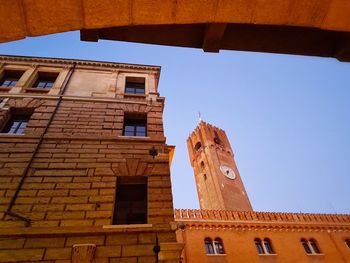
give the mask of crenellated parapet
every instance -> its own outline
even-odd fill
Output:
[[[345,225],[350,227],[350,215],[344,214],[320,214],[298,213],[265,212],[243,211],[212,210],[188,209],[175,209],[175,220],[179,222],[196,222],[205,224],[215,222],[224,224],[227,223],[253,223],[286,224],[290,224],[335,225]]]

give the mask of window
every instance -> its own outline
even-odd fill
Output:
[[[25,115],[12,114],[10,118],[2,132],[4,133],[11,134],[24,134],[24,131],[27,126],[28,122],[29,122],[30,116],[29,114]]]
[[[216,238],[213,242],[211,238],[205,238],[204,242],[205,244],[205,248],[206,254],[225,254],[223,243],[221,239],[220,238]]]
[[[347,239],[346,238],[345,243],[350,250],[350,239]]]
[[[217,255],[218,254],[225,254],[225,253],[222,240],[220,238],[216,238],[214,242],[214,247]]]
[[[216,130],[214,132],[215,137],[214,135],[214,142],[217,144],[221,144],[221,141]]]
[[[115,206],[113,220],[113,224],[119,225],[122,224],[147,224],[147,177],[141,176],[124,176],[117,178]]]
[[[205,241],[205,246],[206,254],[215,254],[214,249],[212,242],[213,241],[209,238],[206,238]]]
[[[202,142],[197,142],[195,145],[195,150],[198,151],[200,150],[202,146],[201,143]]]
[[[53,86],[55,81],[56,81],[58,74],[56,73],[39,72],[38,75],[38,76],[34,84],[33,83],[33,88],[40,89],[51,89]]]
[[[264,246],[267,253],[268,254],[275,254],[272,247],[271,242],[268,238],[265,238],[264,241]]]
[[[275,254],[275,253],[272,246],[270,239],[266,238],[263,241],[259,238],[255,238],[254,241],[258,254]]]
[[[144,137],[147,136],[147,115],[145,114],[130,114],[126,113],[124,116],[124,124],[123,135],[126,136],[140,136]]]
[[[3,74],[3,76],[0,81],[0,86],[5,87],[12,87],[16,86],[16,85],[18,81],[21,77],[23,73],[23,71],[18,71],[6,70]]]
[[[301,239],[301,242],[304,249],[307,254],[321,254],[321,252],[315,239],[305,240],[307,239]]]
[[[132,94],[145,94],[145,78],[135,77],[126,77],[125,86],[125,93]]]

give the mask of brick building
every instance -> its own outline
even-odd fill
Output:
[[[0,92],[1,96],[0,111],[0,208],[0,262],[111,262],[178,262],[183,245],[176,242],[169,166],[174,148],[167,145],[164,137],[162,116],[165,98],[159,96],[158,87],[160,67],[78,60],[0,56]]]
[[[178,224],[177,240],[185,245],[182,255],[183,263],[215,263],[219,262],[226,263],[236,262],[253,263],[265,262],[278,263],[302,263],[313,262],[350,263],[350,215],[254,212],[243,184],[234,157],[234,153],[224,131],[202,121],[198,125],[189,137],[187,141],[190,159],[194,172],[201,210],[175,210],[175,217]]]

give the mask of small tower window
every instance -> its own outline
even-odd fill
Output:
[[[216,130],[214,130],[214,136],[215,134],[214,138],[214,142],[217,144],[221,144],[221,141],[218,134]]]
[[[200,142],[197,142],[195,145],[195,150],[198,151],[200,150],[202,146]]]
[[[305,240],[307,239],[301,239],[301,243],[304,249],[307,254],[321,254],[321,252],[315,239]]]

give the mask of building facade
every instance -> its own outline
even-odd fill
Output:
[[[179,262],[182,245],[176,242],[169,166],[174,148],[167,145],[163,130],[163,120],[164,98],[159,95],[157,86],[161,67],[77,60],[0,56],[0,200],[0,262],[111,262]]]
[[[201,210],[175,210],[175,217],[178,224],[177,237],[178,242],[185,244],[182,256],[182,263],[193,263],[197,262],[208,263],[229,263],[233,262],[256,263],[262,262],[281,263],[302,263],[313,262],[350,263],[350,215],[254,212],[251,206],[234,159],[234,154],[226,135],[224,131],[205,122],[201,121],[187,141],[191,165],[193,166]]]

